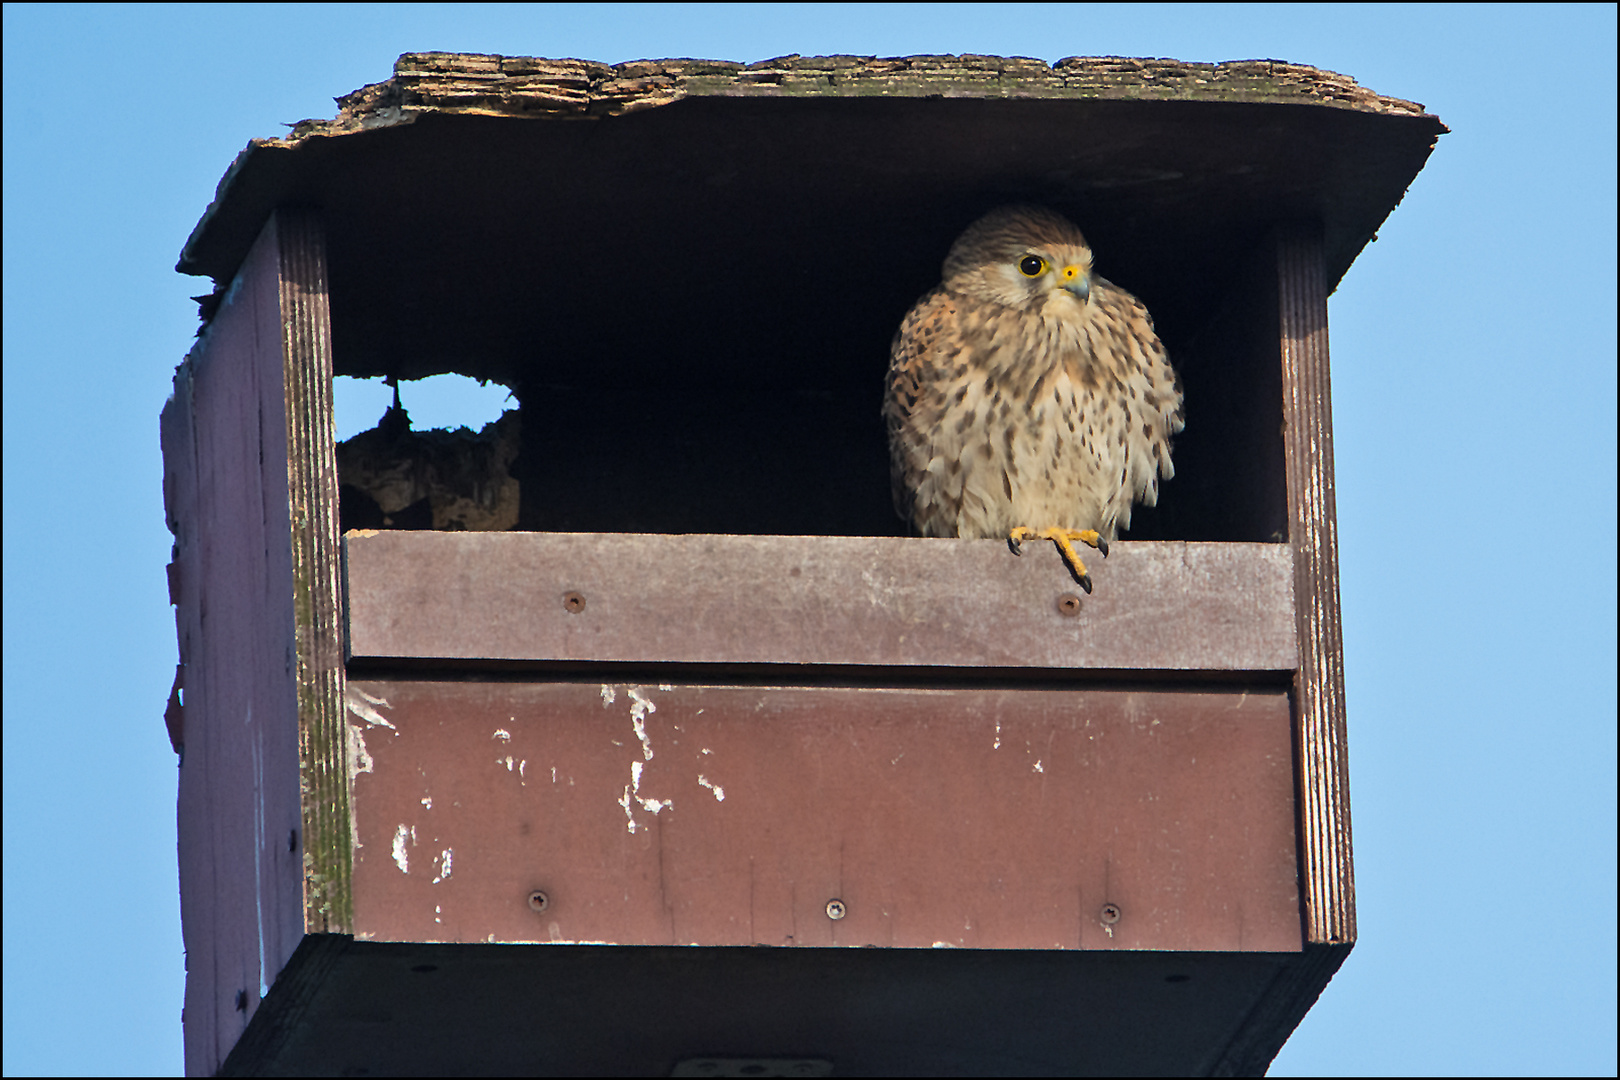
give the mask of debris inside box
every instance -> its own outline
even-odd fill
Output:
[[[469,429],[412,431],[405,410],[396,406],[389,409],[377,426],[336,445],[340,490],[340,523],[342,529],[413,529],[447,531],[498,531],[514,529],[518,520],[520,483],[509,471],[520,446],[520,412],[508,411],[476,433]]]

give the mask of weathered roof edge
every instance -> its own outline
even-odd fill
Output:
[[[926,97],[1163,100],[1318,105],[1374,114],[1425,117],[1423,105],[1377,94],[1345,75],[1275,59],[1193,63],[1164,59],[1113,57],[1068,57],[1051,66],[1039,59],[972,55],[898,57],[793,55],[752,63],[691,59],[642,60],[613,65],[593,61],[438,52],[401,54],[391,78],[337,98],[338,114],[330,120],[301,119],[285,137],[254,139],[234,160],[187,241],[176,269],[183,273],[202,273],[192,251],[249,158],[259,151],[292,149],[309,140],[408,123],[427,113],[546,119],[587,119],[631,113],[693,97]]]
[[[938,96],[1203,100],[1311,104],[1398,115],[1424,115],[1423,105],[1372,93],[1349,77],[1311,67],[1272,60],[1233,61],[1217,64],[1115,57],[1070,57],[1050,66],[1039,59],[968,55],[883,58],[869,56],[783,57],[751,64],[697,59],[644,60],[612,65],[591,61],[434,52],[404,54],[396,61],[394,77],[338,98],[339,113],[332,121],[304,120],[280,143],[403,122],[423,112],[555,118],[621,115],[695,96],[742,96],[907,97]]]

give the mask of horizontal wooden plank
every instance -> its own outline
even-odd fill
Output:
[[[355,934],[358,939],[433,942],[567,942],[657,945],[1230,951],[1296,952],[1301,946],[1289,691],[1282,687],[1206,690],[874,689],[385,679],[350,682],[363,768],[355,777]]]
[[[915,666],[1216,671],[1288,671],[1297,665],[1290,549],[1285,545],[1118,541],[1106,559],[1089,552],[1095,592],[1088,596],[1075,585],[1049,542],[1031,543],[1019,559],[1002,542],[865,537],[502,533],[353,532],[344,537],[350,659],[398,659]]]

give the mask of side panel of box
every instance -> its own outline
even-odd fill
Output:
[[[165,468],[176,538],[184,699],[178,816],[183,933],[187,954],[185,1038],[188,1073],[212,1073],[244,1030],[262,994],[303,937],[296,687],[290,669],[295,647],[290,557],[277,249],[272,226],[260,238],[212,322],[180,369],[163,420]]]
[[[181,756],[178,812],[180,881],[187,968],[185,1039],[188,1072],[213,1073],[238,1039],[265,993],[303,938],[308,910],[316,930],[346,925],[325,912],[347,913],[347,782],[337,710],[341,669],[336,636],[335,522],[323,542],[319,519],[333,516],[335,475],[327,486],[315,449],[330,451],[330,365],[319,363],[326,332],[324,271],[318,232],[311,221],[294,217],[268,223],[209,325],[179,371],[162,419],[167,512],[176,540],[174,580],[184,699],[176,734]],[[325,714],[339,749],[308,745]],[[337,853],[341,875],[321,871]]]

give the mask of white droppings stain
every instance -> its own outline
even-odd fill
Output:
[[[1038,759],[1033,766],[1033,771],[1037,773],[1044,773],[1044,769],[1041,760]]]
[[[712,749],[704,748],[700,750],[700,754],[706,755],[710,755],[713,753]]]
[[[435,911],[435,923],[442,923],[442,907],[436,904]]]
[[[947,941],[937,941],[932,944],[932,948],[941,949],[958,947],[954,944]]]
[[[432,797],[428,796],[419,800],[422,806],[426,809],[431,810],[432,808]]]
[[[1112,926],[1105,923],[1099,922],[1107,935],[1111,940],[1114,936],[1114,931]]]
[[[651,760],[654,755],[645,728],[646,716],[656,711],[656,705],[643,695],[638,688],[631,687],[628,692],[631,699],[631,716],[634,733],[640,742],[645,760]]]
[[[365,745],[363,728],[354,724],[345,724],[349,737],[349,757],[351,769],[351,778],[361,773],[373,773],[374,762]]]
[[[996,720],[995,735],[992,749],[999,749],[1001,742],[1000,734],[1001,732],[1001,725],[999,720]]]
[[[631,800],[631,790],[629,785],[626,785],[619,803],[626,813],[627,821],[627,831],[632,834],[636,832],[638,826],[634,819],[630,808]]]
[[[408,842],[414,840],[414,830],[406,824],[400,824],[397,829],[392,844],[392,852],[393,858],[402,873],[408,874]]]
[[[557,781],[557,770],[554,765],[551,769],[551,780],[554,785]]]
[[[631,802],[638,803],[644,809],[656,815],[664,809],[672,809],[674,802],[670,799],[659,800],[652,798],[640,797],[639,789],[644,762],[636,761],[631,764],[631,784],[625,787],[619,803],[625,811],[627,819],[627,831],[633,834],[637,831],[638,825],[633,816]]]
[[[386,699],[372,695],[352,684],[345,689],[345,702],[347,710],[363,719],[369,727],[383,726],[398,733],[396,726],[378,711],[377,706],[392,708]]]
[[[515,760],[512,756],[508,755],[503,758],[496,758],[496,765],[504,764],[508,772],[512,772],[515,767]]]
[[[670,684],[660,684],[659,687],[660,691],[669,692],[674,690],[674,686]]]
[[[603,684],[600,691],[604,709],[612,704],[616,697],[616,691],[611,685]]]
[[[440,873],[433,879],[432,884],[437,884],[449,878],[452,872],[453,849],[447,847],[435,861],[440,867]]]
[[[891,766],[895,765],[905,756],[905,752],[903,750],[901,753],[891,760]]]
[[[509,743],[512,737],[510,732],[504,729],[496,729],[490,737],[504,741]]]
[[[710,789],[713,793],[717,802],[723,802],[724,798],[724,792],[722,787],[709,781],[705,776],[700,774],[697,781],[702,786]]]
[[[645,724],[646,716],[656,711],[656,705],[642,693],[639,687],[629,687],[628,692],[631,702],[631,717],[633,730],[640,744],[643,760],[631,762],[631,783],[624,788],[618,803],[624,809],[627,820],[627,831],[633,834],[639,827],[633,815],[632,803],[639,803],[642,808],[656,815],[664,809],[673,808],[673,801],[669,799],[662,800],[640,796],[639,791],[644,763],[653,759],[654,754]],[[613,699],[604,693],[604,705]],[[618,746],[625,745],[615,740],[609,740]]]
[[[526,759],[522,759],[518,765],[518,771],[520,778],[526,778],[525,770],[526,768]]]

